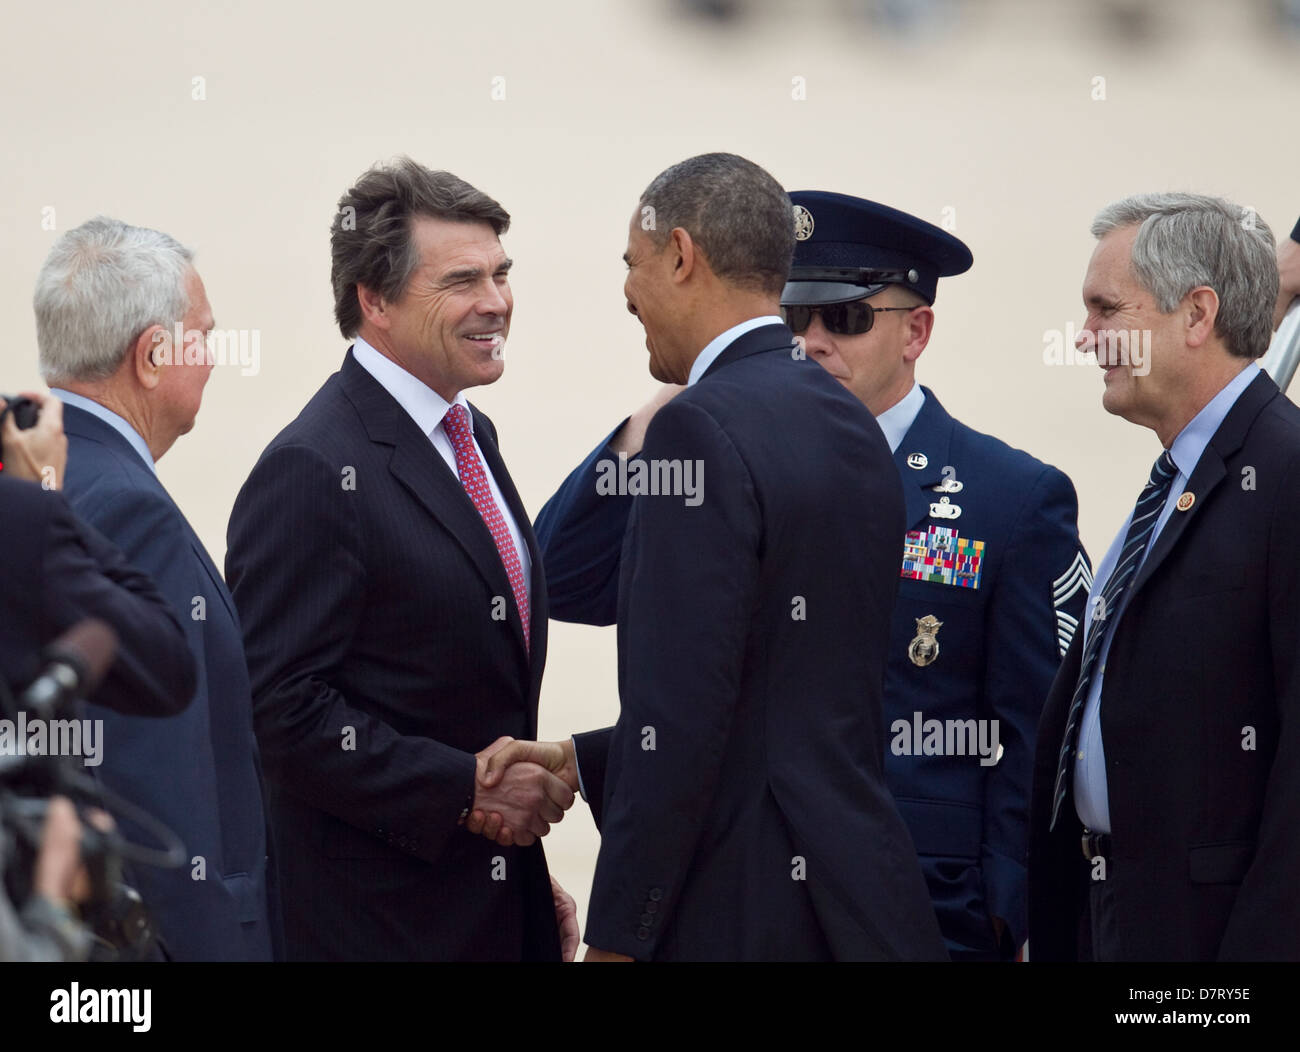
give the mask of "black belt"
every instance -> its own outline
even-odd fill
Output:
[[[1091,861],[1097,857],[1109,857],[1111,853],[1111,837],[1107,834],[1094,833],[1089,830],[1085,829],[1081,839],[1082,852],[1085,859]]]

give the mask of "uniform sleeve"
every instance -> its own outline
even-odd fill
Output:
[[[143,567],[127,560],[123,553],[92,527],[78,520],[61,496],[56,499],[50,514],[43,560],[43,637],[50,641],[83,618],[101,618],[113,628],[119,639],[115,658],[103,683],[90,700],[125,715],[171,716],[185,709],[194,695],[197,681],[195,663],[176,615]],[[157,538],[156,543],[165,546],[167,538]],[[147,537],[148,521],[141,526]]]
[[[981,861],[988,911],[1006,922],[1016,947],[1026,939],[1028,816],[1036,732],[1041,712],[1061,660],[1082,617],[1091,580],[1090,564],[1080,545],[1077,528],[1077,498],[1071,481],[1055,468],[1047,468],[1037,477],[1010,538],[985,624],[986,676],[983,694],[988,709],[982,717],[997,720],[1002,757],[985,779]]]
[[[591,946],[649,960],[674,911],[706,817],[713,806],[721,764],[739,694],[750,613],[757,588],[761,515],[749,473],[729,439],[705,411],[679,399],[660,410],[650,425],[644,451],[647,460],[700,460],[703,473],[703,501],[688,507],[681,496],[637,496],[625,549],[632,590],[620,599],[623,615],[619,623],[621,710],[610,746],[601,846],[596,866],[585,938]],[[644,926],[639,919],[648,894],[658,901],[654,925]]]
[[[435,862],[457,830],[460,812],[471,801],[475,783],[475,756],[426,737],[406,735],[349,700],[337,687],[338,670],[345,663],[363,612],[367,580],[361,528],[354,503],[362,495],[342,490],[338,470],[317,452],[301,445],[276,448],[260,460],[237,498],[228,529],[227,579],[240,616],[253,692],[254,724],[266,769],[294,796],[375,836],[401,832],[401,848],[428,861]]]
[[[632,496],[611,491],[609,471],[616,469],[620,458],[608,445],[625,420],[569,475],[539,513],[533,525],[543,560],[551,616],[557,620],[594,625],[610,625],[616,621],[618,579],[622,542],[632,504]]]

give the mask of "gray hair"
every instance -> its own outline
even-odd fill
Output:
[[[508,231],[511,216],[491,197],[449,172],[430,170],[406,156],[386,165],[374,165],[340,198],[331,229],[332,283],[335,301],[335,319],[345,339],[357,336],[363,317],[356,289],[358,284],[393,301],[400,299],[421,258],[411,234],[412,220],[417,217],[488,223],[498,236]]]
[[[714,275],[734,285],[779,296],[789,275],[795,246],[793,205],[783,188],[765,169],[735,154],[713,153],[692,157],[665,170],[652,181],[641,196],[641,225],[655,245],[662,249],[674,227],[685,229],[703,254]]]
[[[1117,228],[1140,225],[1131,254],[1131,267],[1140,284],[1154,295],[1160,312],[1172,313],[1188,292],[1201,285],[1212,288],[1220,300],[1214,328],[1232,354],[1253,360],[1267,352],[1272,332],[1272,316],[1279,289],[1274,237],[1268,225],[1251,209],[1243,208],[1223,198],[1189,193],[1150,193],[1131,196],[1105,207],[1094,220],[1090,232],[1099,239]]]
[[[117,370],[135,340],[153,324],[169,326],[182,319],[190,307],[186,281],[194,253],[167,234],[100,215],[63,234],[54,244],[39,273],[34,296],[40,371],[47,384],[106,379]]]

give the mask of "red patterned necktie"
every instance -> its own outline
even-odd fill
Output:
[[[468,411],[457,403],[450,408],[443,419],[443,426],[453,448],[458,475],[462,485],[491,533],[504,566],[515,597],[522,624],[526,651],[529,647],[530,631],[529,602],[519,555],[504,519],[491,491],[487,476],[474,446]]]

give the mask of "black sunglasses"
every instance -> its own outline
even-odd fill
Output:
[[[912,311],[916,307],[875,307],[866,299],[845,303],[814,306],[782,306],[781,310],[784,321],[795,334],[800,334],[807,330],[815,313],[820,313],[823,325],[829,333],[840,335],[859,335],[872,330],[875,312],[896,311]]]

